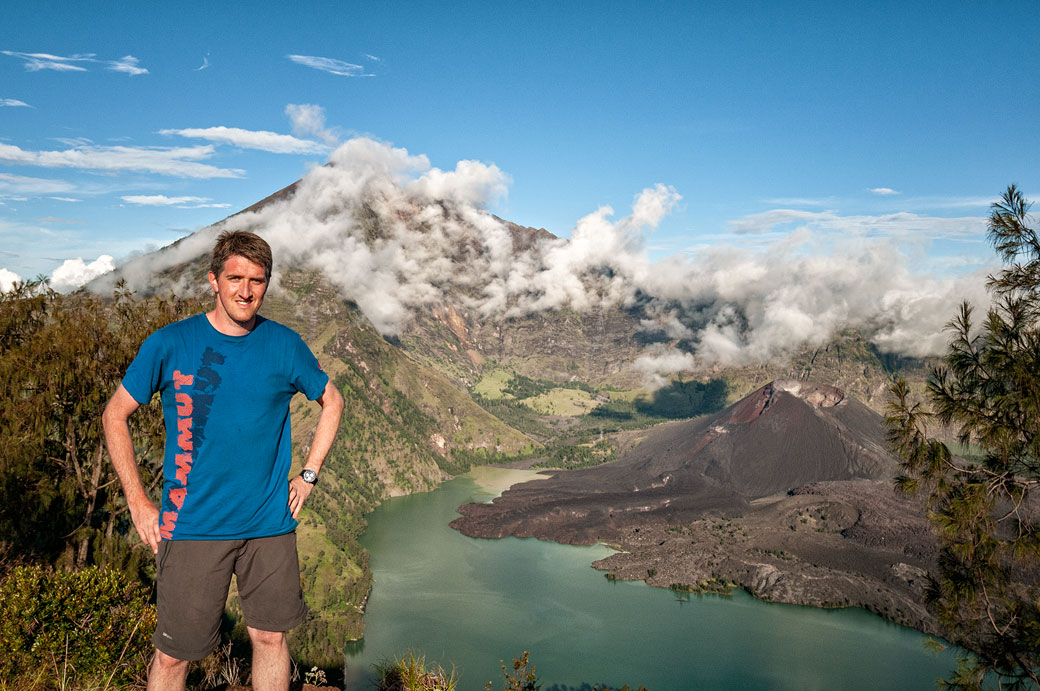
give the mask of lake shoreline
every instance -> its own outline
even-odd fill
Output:
[[[914,501],[896,492],[889,481],[862,480],[813,483],[787,494],[756,501],[741,512],[709,510],[670,525],[650,517],[621,524],[596,525],[597,539],[589,538],[591,531],[575,532],[571,513],[531,512],[517,519],[519,502],[537,503],[538,483],[510,487],[490,503],[458,507],[461,516],[450,525],[467,536],[481,538],[532,537],[564,544],[604,543],[620,551],[591,565],[616,580],[642,581],[654,587],[698,589],[700,583],[732,582],[760,600],[823,608],[858,607],[928,635],[941,636],[938,620],[923,604],[929,571],[934,570],[939,550],[929,523]]]
[[[926,638],[917,631],[890,623],[861,609],[830,610],[769,604],[737,591],[728,597],[694,597],[635,582],[609,582],[592,564],[620,556],[607,543],[578,547],[541,540],[473,540],[447,527],[460,504],[489,501],[505,488],[536,476],[534,472],[481,467],[430,492],[387,500],[371,514],[362,545],[370,551],[375,582],[369,603],[365,638],[347,652],[347,690],[370,688],[375,663],[410,650],[425,653],[428,659],[460,670],[460,691],[479,690],[486,681],[502,677],[497,663],[529,650],[544,689],[575,689],[584,684],[619,688],[625,684],[659,690],[694,686],[729,691],[757,688],[779,691],[840,687],[855,691],[883,688],[928,689],[957,664],[955,648],[938,655],[924,651]]]

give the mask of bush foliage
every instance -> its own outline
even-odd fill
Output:
[[[129,683],[142,676],[152,649],[150,637],[155,625],[155,607],[147,602],[147,593],[142,586],[119,571],[94,567],[72,572],[51,570],[36,565],[14,567],[0,582],[0,650],[0,679],[13,683],[13,688],[46,687],[39,678],[81,683],[92,681],[107,685]]]

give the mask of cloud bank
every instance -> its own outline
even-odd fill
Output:
[[[227,203],[213,203],[210,198],[194,196],[182,196],[170,197],[161,195],[127,195],[120,197],[124,202],[138,206],[172,206],[178,208],[226,208],[231,205]]]
[[[288,59],[298,64],[339,76],[358,77],[370,77],[375,75],[367,74],[363,66],[346,62],[338,59],[325,57],[300,55],[286,55]]]
[[[76,186],[66,181],[0,173],[0,197],[10,194],[27,195],[48,195],[68,193],[76,190]]]
[[[223,228],[256,230],[273,245],[279,266],[302,265],[320,269],[386,335],[402,334],[416,311],[449,301],[491,321],[562,309],[584,312],[625,307],[638,316],[651,344],[633,366],[652,378],[683,370],[766,361],[807,345],[823,345],[844,329],[855,328],[884,351],[919,356],[942,352],[946,339],[942,329],[962,299],[988,305],[982,272],[945,280],[913,273],[895,241],[903,228],[936,227],[954,233],[952,219],[933,219],[907,214],[843,217],[834,212],[779,211],[734,223],[733,244],[717,244],[699,254],[650,261],[644,239],[682,200],[676,189],[659,183],[636,194],[626,216],[604,206],[579,219],[568,240],[544,235],[518,243],[511,228],[485,210],[489,203],[508,194],[509,177],[495,166],[476,161],[460,161],[452,171],[432,167],[426,157],[362,137],[348,141],[332,154],[330,164],[310,171],[288,198],[237,216],[182,241],[162,261],[167,266],[209,251],[214,234]],[[750,248],[735,241],[757,233],[766,238]],[[146,283],[156,266],[140,265],[134,270]],[[790,232],[776,232],[780,221],[804,224]],[[957,229],[966,224],[979,231],[974,219],[959,219]]]
[[[103,64],[107,70],[124,73],[133,76],[147,74],[148,70],[140,66],[140,60],[131,54],[115,60],[108,60],[98,59],[95,54],[76,54],[68,56],[62,56],[45,53],[28,53],[4,50],[0,54],[5,55],[23,60],[26,70],[32,72],[44,70],[63,72],[85,72],[89,71],[85,64]]]
[[[331,147],[339,143],[339,138],[332,129],[327,128],[324,109],[320,106],[311,104],[287,104],[285,112],[290,121],[293,133],[300,137],[315,137]]]
[[[289,154],[322,154],[328,152],[328,147],[313,141],[305,140],[289,135],[280,134],[268,131],[258,131],[222,126],[204,128],[164,129],[158,132],[164,135],[177,135],[188,138],[202,139],[232,145],[240,148],[260,150],[272,153]]]
[[[116,267],[113,257],[108,255],[102,255],[88,264],[80,257],[73,259],[65,260],[62,265],[55,269],[50,278],[50,284],[56,291],[69,291],[80,287],[97,277],[110,272]]]
[[[214,150],[211,145],[175,148],[79,145],[65,150],[41,151],[28,151],[14,145],[0,143],[0,162],[51,168],[70,168],[106,171],[142,171],[178,177],[207,179],[241,177],[245,171],[238,169],[225,169],[198,162],[213,156]]]
[[[19,275],[5,268],[0,268],[0,293],[6,292],[12,288],[14,284],[22,280]]]

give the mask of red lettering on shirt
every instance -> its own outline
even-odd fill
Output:
[[[193,461],[191,455],[188,453],[180,453],[175,455],[176,471],[176,479],[182,486],[186,486],[187,476],[191,469]]]
[[[175,488],[170,491],[169,496],[171,501],[179,512],[181,508],[186,494],[186,488]]]
[[[193,384],[194,375],[184,375],[178,370],[173,371],[173,381],[175,390],[179,390],[181,386],[185,385],[189,386]]]
[[[182,392],[175,393],[175,400],[177,404],[177,416],[184,418],[190,418],[193,411],[193,402],[190,396],[186,393]]]
[[[187,494],[187,480],[193,466],[193,420],[194,404],[191,394],[186,391],[178,391],[183,387],[194,386],[194,375],[182,373],[177,369],[173,373],[174,398],[176,405],[177,446],[180,452],[175,454],[174,461],[176,466],[175,479],[180,486],[174,486],[168,490],[168,498],[175,510],[162,512],[162,522],[160,526],[160,533],[163,539],[172,539],[177,520]]]
[[[172,531],[174,530],[176,523],[178,514],[174,511],[162,512],[162,522],[159,527],[161,537],[168,540],[172,538]]]
[[[190,453],[193,449],[193,443],[191,430],[192,424],[192,417],[184,417],[177,420],[178,434],[178,446],[182,451]]]

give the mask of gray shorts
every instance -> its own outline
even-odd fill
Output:
[[[156,557],[158,622],[151,642],[161,651],[180,660],[197,660],[206,656],[219,644],[221,620],[233,572],[237,577],[238,589],[246,625],[259,630],[285,632],[303,622],[308,610],[303,602],[295,532],[279,536],[237,540],[162,540]]]

